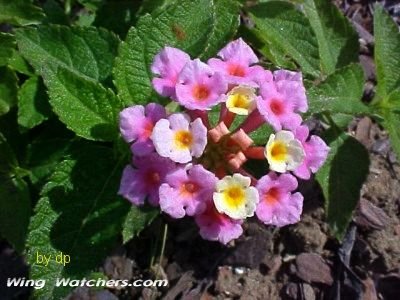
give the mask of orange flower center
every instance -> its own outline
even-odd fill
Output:
[[[191,182],[187,182],[181,185],[180,192],[183,194],[187,195],[191,195],[195,193],[196,193],[199,188],[197,184]]]
[[[148,139],[151,135],[154,127],[154,125],[151,121],[147,121],[143,128],[142,136],[144,139]]]
[[[281,101],[276,99],[273,99],[270,104],[270,108],[272,112],[276,115],[280,115],[284,112],[284,108]]]
[[[228,74],[234,76],[240,77],[244,77],[245,76],[245,72],[244,68],[239,65],[235,64],[229,64],[228,67]]]
[[[199,84],[194,87],[192,92],[193,96],[197,101],[201,101],[205,100],[209,97],[210,93],[208,87],[202,84]]]
[[[264,195],[264,200],[269,204],[276,204],[274,203],[278,202],[280,193],[279,194],[279,190],[277,188],[273,187]]]

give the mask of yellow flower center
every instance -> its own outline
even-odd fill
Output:
[[[180,130],[176,132],[174,137],[174,141],[176,148],[182,150],[190,148],[193,142],[193,138],[192,133],[186,130]]]
[[[287,152],[287,148],[285,144],[279,141],[275,142],[274,142],[270,150],[270,154],[272,159],[276,161],[284,161],[286,160]]]
[[[226,103],[228,110],[239,115],[248,115],[251,103],[249,96],[246,95],[241,93],[236,93],[229,96]]]
[[[223,193],[224,199],[228,207],[233,210],[237,209],[237,208],[243,204],[246,199],[245,198],[245,194],[243,188],[239,186],[233,186],[226,189]]]

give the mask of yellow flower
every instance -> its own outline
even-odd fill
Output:
[[[271,170],[282,173],[294,170],[301,165],[304,159],[305,155],[304,150],[300,141],[295,138],[293,133],[289,131],[282,130],[275,134],[271,134],[265,149],[264,153],[267,159]]]
[[[247,115],[254,110],[255,106],[255,102],[256,96],[254,88],[244,85],[240,85],[233,88],[227,95],[226,106],[229,111],[236,114],[241,115]]]
[[[219,213],[223,213],[234,219],[243,219],[253,216],[258,202],[259,202],[259,197],[258,192],[255,187],[250,186],[251,182],[251,179],[240,174],[237,173],[232,176],[226,176],[217,182],[216,187],[216,192],[214,192],[213,198],[215,206]]]

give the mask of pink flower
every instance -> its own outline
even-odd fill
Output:
[[[243,231],[241,224],[242,224],[242,220],[236,220],[232,219],[226,215],[217,211],[212,201],[207,201],[207,206],[205,211],[201,214],[195,216],[195,220],[200,229],[200,234],[202,238],[206,240],[217,241],[221,242],[222,244],[226,244],[242,235]]]
[[[266,71],[260,66],[251,66],[254,64],[258,63],[258,58],[250,47],[240,38],[227,44],[217,55],[222,59],[214,58],[208,59],[208,65],[215,71],[225,75],[229,84],[251,84],[251,82],[259,81],[260,77],[264,77]]]
[[[175,169],[175,164],[169,160],[161,157],[154,153],[134,160],[133,164],[137,168],[133,168],[131,165],[127,165],[124,169],[118,194],[122,196],[137,206],[143,205],[146,197],[151,205],[157,206],[159,202],[159,188],[168,173]]]
[[[295,132],[296,138],[302,143],[304,150],[305,154],[305,158],[302,164],[296,169],[292,172],[299,178],[307,180],[310,179],[311,173],[316,173],[320,167],[324,164],[330,149],[323,140],[319,137],[315,135],[309,136],[309,131],[308,127],[303,125],[297,128]]]
[[[259,179],[256,188],[258,189],[260,201],[256,210],[256,214],[259,220],[266,224],[271,224],[280,227],[298,222],[302,211],[303,201],[303,196],[298,192],[292,194],[291,192],[297,188],[298,184],[296,178],[289,174],[283,174],[278,177],[276,173],[271,172]]]
[[[151,69],[154,74],[160,76],[153,79],[152,82],[154,89],[162,96],[175,98],[175,86],[177,82],[178,76],[185,64],[190,60],[190,56],[186,53],[179,49],[170,47],[164,47],[155,57]]]
[[[301,116],[295,113],[295,105],[287,95],[281,93],[275,89],[274,85],[270,84],[261,86],[261,94],[262,98],[258,98],[256,103],[259,112],[269,124],[273,127],[275,131],[279,131],[285,129],[293,130],[301,124],[302,120]]]
[[[133,142],[131,149],[134,154],[139,156],[146,155],[154,151],[154,145],[150,138],[155,124],[158,120],[166,117],[166,112],[164,107],[155,103],[150,103],[145,107],[138,105],[126,108],[120,114],[120,120],[119,122],[121,134],[125,141],[129,143]]]
[[[206,208],[206,201],[212,197],[217,179],[215,175],[200,165],[192,165],[190,164],[185,167],[180,168],[168,174],[165,181],[166,183],[162,184],[159,191],[160,197],[160,209],[174,218],[181,218],[186,215],[193,216],[203,212]]]
[[[302,75],[300,72],[294,72],[286,70],[278,70],[274,72],[274,81],[276,88],[279,93],[283,95],[284,99],[293,103],[294,111],[305,112],[308,110],[308,105],[305,88],[303,84]]]
[[[213,71],[209,66],[197,59],[188,62],[182,70],[179,76],[176,88],[177,101],[183,106],[191,110],[207,110],[224,100],[223,94],[227,91],[227,84],[222,75]]]
[[[207,129],[203,124],[200,118],[196,118],[192,123],[187,115],[180,113],[176,113],[168,117],[168,119],[162,119],[157,122],[153,130],[152,139],[158,154],[163,157],[167,157],[176,162],[181,163],[186,163],[191,161],[193,157],[201,157],[207,143]]]

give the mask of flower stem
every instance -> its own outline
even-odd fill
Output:
[[[159,262],[156,274],[155,276],[156,278],[157,279],[161,269],[163,257],[164,257],[164,254],[166,243],[168,232],[168,224],[166,223],[164,223],[164,228],[163,232],[162,243],[160,253]]]

